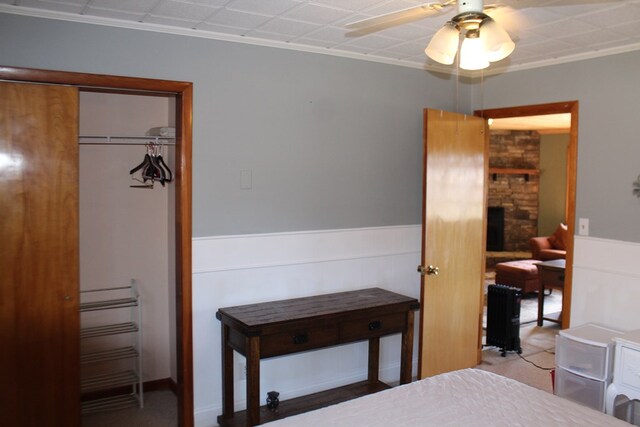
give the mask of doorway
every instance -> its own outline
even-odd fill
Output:
[[[573,252],[574,248],[573,239],[575,231],[575,202],[577,171],[578,118],[578,101],[564,102],[483,110],[475,110],[475,115],[488,119],[498,119],[561,114],[570,114],[569,138],[567,151],[566,168],[565,213],[565,218],[567,222],[569,239],[566,249],[566,265],[562,305],[562,321],[561,325],[563,329],[568,328],[570,324]]]
[[[0,67],[0,79],[12,82],[35,83],[72,86],[87,91],[127,94],[138,94],[166,96],[175,96],[176,102],[175,111],[176,137],[175,154],[176,158],[175,177],[175,299],[176,359],[177,371],[176,391],[178,398],[178,425],[190,427],[194,424],[192,342],[191,239],[191,157],[192,121],[192,83],[172,81],[43,70],[9,67]],[[80,392],[61,384],[59,389],[64,390],[66,400],[75,401]],[[67,378],[68,384],[75,384],[79,375],[79,365]],[[69,425],[76,425],[80,414],[69,414]],[[80,295],[69,295],[69,299],[77,301]],[[79,331],[71,331],[75,334],[79,337]]]

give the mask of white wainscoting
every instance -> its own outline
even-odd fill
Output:
[[[193,239],[193,310],[195,418],[197,427],[216,426],[216,418],[221,412],[221,350],[220,323],[214,316],[218,308],[274,300],[374,287],[378,287],[419,298],[420,279],[415,267],[420,263],[421,229],[419,225],[216,237]],[[367,369],[367,343],[357,343],[327,349],[268,359],[261,363],[261,396],[265,398],[267,391],[278,390],[282,400],[366,379]],[[380,380],[393,382],[399,379],[400,336],[392,336],[381,339]],[[244,357],[236,354],[235,409],[245,409],[245,381],[239,378]],[[416,320],[413,372],[417,373],[418,324]]]
[[[623,331],[627,331],[640,328],[639,304],[640,300],[640,244],[636,243],[579,236],[575,236],[575,245],[571,318],[571,326],[577,326],[590,322],[599,324]]]

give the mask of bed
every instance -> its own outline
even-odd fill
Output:
[[[440,426],[563,426],[600,427],[609,426],[630,427],[625,422],[570,401],[496,374],[478,369],[466,369],[436,376],[342,403],[266,424],[270,427],[306,427],[310,426],[339,427]]]

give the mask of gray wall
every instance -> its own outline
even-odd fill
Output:
[[[640,172],[640,146],[637,142],[637,108],[640,97],[640,51],[488,77],[483,85],[462,83],[456,99],[456,79],[413,69],[336,57],[204,39],[0,14],[0,65],[17,66],[192,81],[194,85],[194,166],[193,222],[195,236],[414,224],[420,222],[422,107],[469,110],[491,108],[572,100],[580,101],[577,217],[589,217],[591,236],[640,242],[640,201],[631,195],[631,184]],[[253,190],[240,190],[240,170],[253,170]]]
[[[640,51],[494,76],[485,78],[483,102],[485,108],[492,108],[575,100],[579,100],[579,119],[578,170],[576,216],[590,219],[590,236],[634,242],[640,242],[640,201],[632,195],[632,183],[640,172],[640,146],[638,134],[640,95]],[[480,109],[481,87],[477,86],[474,92],[475,106]]]
[[[194,82],[193,213],[194,237],[200,236],[415,224],[421,221],[422,107],[452,109],[457,104],[463,110],[469,99],[468,89],[463,83],[456,101],[455,79],[414,69],[337,57],[204,39],[10,15],[0,13],[0,65],[16,66],[189,81]],[[240,190],[240,170],[252,170],[253,185],[251,190]]]

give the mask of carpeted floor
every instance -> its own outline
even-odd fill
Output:
[[[551,393],[553,392],[550,370],[555,367],[555,338],[560,330],[560,325],[545,321],[544,327],[539,327],[534,323],[522,326],[520,330],[520,336],[522,351],[521,356],[514,352],[509,352],[502,358],[500,349],[493,347],[485,347],[482,352],[482,362],[477,368],[496,373]]]
[[[92,414],[82,415],[82,427],[174,427],[178,425],[177,420],[177,399],[173,392],[167,390],[151,391],[144,394],[144,408],[139,408],[135,407],[112,411],[101,412]]]

